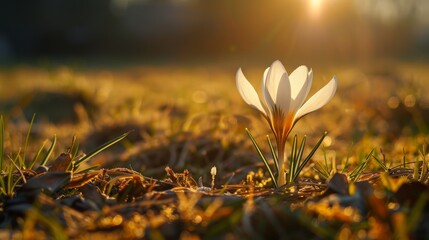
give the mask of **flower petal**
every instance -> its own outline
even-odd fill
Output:
[[[275,104],[281,109],[282,113],[286,115],[290,112],[291,98],[290,96],[291,92],[291,87],[289,79],[287,72],[285,72],[281,78],[278,87],[277,92],[277,96]]]
[[[262,92],[263,98],[268,105],[271,106],[272,106],[273,101],[272,101],[271,97],[266,89],[266,82],[269,70],[270,70],[270,67],[268,67],[264,72],[262,80]],[[270,102],[266,100],[271,100],[271,102]],[[270,108],[269,106],[268,109]]]
[[[305,115],[318,109],[322,107],[330,101],[334,95],[336,91],[338,83],[336,77],[334,76],[328,84],[327,84],[321,89],[312,96],[297,112],[295,117],[295,121],[296,121]]]
[[[282,76],[286,71],[284,67],[280,61],[276,60],[277,61],[273,62],[266,75],[263,90],[264,94],[263,95],[266,102],[269,108],[272,109],[277,102],[278,94],[278,90]]]
[[[313,75],[311,69],[309,72],[307,67],[302,65],[292,72],[289,78],[290,78],[291,90],[291,98],[290,111],[292,112],[296,112],[303,104],[308,94],[311,87]]]
[[[268,114],[263,106],[261,101],[256,91],[249,81],[247,80],[242,71],[241,68],[237,71],[236,76],[236,85],[239,92],[241,96],[246,103],[260,111],[262,113],[266,115]]]

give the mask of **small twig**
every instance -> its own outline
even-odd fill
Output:
[[[14,161],[10,159],[10,161],[15,167],[20,174],[23,180],[24,184],[28,183],[27,182],[25,176],[22,171],[19,167]]]

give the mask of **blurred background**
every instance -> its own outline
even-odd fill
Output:
[[[55,0],[22,0],[18,1],[2,1],[0,9],[0,60],[5,63],[27,59],[55,58],[132,59],[167,62],[184,61],[195,61],[216,59],[225,61],[243,58],[258,61],[265,58],[271,61],[278,58],[291,59],[299,61],[334,61],[362,62],[382,58],[399,58],[416,59],[427,58],[429,50],[429,0],[356,0],[352,1],[332,0],[276,0],[266,1],[244,0],[219,0],[213,1],[199,0]]]
[[[134,130],[125,141],[94,161],[104,166],[126,166],[145,173],[149,176],[164,176],[166,164],[175,169],[187,168],[197,175],[207,175],[213,165],[218,166],[218,173],[235,171],[248,163],[260,162],[244,131],[245,127],[251,129],[258,142],[263,142],[270,129],[255,111],[244,103],[235,88],[234,76],[239,66],[258,91],[263,70],[277,59],[282,61],[289,73],[302,63],[314,69],[314,83],[310,96],[335,75],[339,78],[339,88],[333,100],[322,109],[301,120],[291,134],[308,135],[311,146],[325,130],[330,132],[324,142],[329,158],[347,159],[352,144],[357,157],[366,155],[373,149],[382,148],[387,159],[412,159],[422,144],[429,142],[429,15],[428,0],[121,0],[16,0],[0,2],[0,113],[5,118],[7,132],[5,152],[18,152],[29,128],[32,117],[36,115],[31,135],[35,153],[44,141],[56,135],[58,139],[56,155],[68,148],[73,136],[77,136],[85,153],[123,133]],[[323,159],[321,152],[315,159]]]

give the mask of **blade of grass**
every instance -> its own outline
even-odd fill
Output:
[[[316,144],[315,146],[309,154],[304,160],[300,166],[299,165],[297,172],[296,170],[295,178],[297,178],[299,174],[302,170],[307,164],[312,157],[323,141],[326,136],[327,136],[327,132],[325,131],[323,135]],[[293,182],[295,180],[294,178]]]
[[[294,180],[297,176],[295,176],[296,174],[297,169],[298,171],[298,166],[300,166],[304,150],[306,142],[306,136],[304,135],[303,139],[302,139],[300,147],[297,154],[297,164],[296,162],[295,166],[293,170],[294,176]]]
[[[269,173],[273,183],[275,187],[275,188],[279,188],[278,187],[276,180],[272,171],[267,161],[263,155],[262,152],[256,142],[256,141],[248,129],[246,128],[245,130],[247,134],[251,140],[257,152],[261,159],[264,163]]]
[[[2,180],[0,181],[1,187],[1,191],[6,197],[10,196],[9,193],[9,181],[11,181],[11,176],[10,176],[12,173],[11,168],[13,171],[13,166],[11,165],[6,165],[4,169],[5,177],[1,177],[0,179]]]
[[[388,171],[388,167],[382,162],[374,155],[372,157],[374,158],[381,168],[384,168],[382,169],[386,172]]]
[[[370,159],[373,154],[374,150],[373,148],[369,154],[368,154],[366,158],[353,172],[353,174],[350,174],[351,179],[354,183],[357,180],[362,172],[366,167],[369,162]]]
[[[352,176],[356,175],[359,170],[361,169],[363,163],[364,165],[365,161],[365,160],[361,162],[360,162],[358,166],[353,169],[350,173],[350,177],[352,178]],[[362,153],[361,156],[357,159],[361,159],[362,157]]]
[[[234,178],[235,174],[235,172],[231,172],[233,173],[231,175],[225,183],[224,185],[223,183],[223,188],[221,189],[220,194],[224,194],[224,192],[225,192],[228,185],[232,180]]]
[[[7,195],[10,197],[12,197],[13,193],[13,183],[12,185],[13,176],[12,171],[13,173],[13,166],[11,165],[7,165],[9,166],[8,171],[7,180],[8,178],[7,183]]]
[[[32,169],[34,166],[40,155],[43,150],[45,145],[46,145],[46,141],[44,141],[44,142],[40,148],[39,149],[37,153],[34,157],[32,161],[31,160],[29,167],[28,165],[28,169]]]
[[[88,160],[94,156],[108,148],[114,144],[120,141],[129,135],[129,133],[132,131],[125,133],[105,143],[94,150],[81,158],[75,161],[75,168],[77,168],[79,164],[83,162]]]
[[[315,162],[316,166],[318,166],[319,169],[322,169],[326,176],[329,177],[330,174],[332,169],[331,169],[329,165],[322,165],[321,163],[317,162]]]
[[[16,162],[11,160],[12,165],[14,166],[20,175],[23,180],[24,184],[26,183],[26,180],[24,175],[21,169],[16,163],[14,163]],[[17,179],[19,180],[16,180],[17,183],[20,179]]]
[[[322,146],[322,150],[324,159],[324,163],[326,167],[327,170],[328,168],[328,161],[326,153],[326,150],[323,144]]]
[[[77,141],[74,148],[72,151],[72,159],[75,159],[77,157],[79,150],[79,144]]]
[[[79,148],[78,150],[79,145],[76,141],[77,137],[73,135],[72,140],[70,147],[67,149],[66,153],[70,155],[71,161],[70,161],[66,171],[72,171],[77,170],[77,166],[75,169],[74,163],[75,164],[74,160],[77,155]]]
[[[14,190],[19,182],[20,182],[21,179],[25,179],[22,174],[20,177],[15,180],[11,186],[12,193],[13,195]],[[26,183],[26,180],[23,182]]]
[[[8,158],[9,160],[15,162],[16,164],[16,161],[20,161],[21,164],[20,158],[21,152],[21,150],[23,149],[19,148],[17,153],[15,157],[14,158],[12,154],[12,156],[8,156]],[[18,167],[20,167],[19,164]]]
[[[330,175],[332,171],[332,162],[329,166],[326,153],[326,149],[325,149],[324,145],[322,145],[322,149],[324,160],[324,165],[320,164],[322,163],[316,162],[316,163],[319,167],[320,168],[324,171],[324,173],[327,177],[324,178],[329,178]]]
[[[419,172],[420,162],[417,158],[414,164],[413,179],[417,181],[418,181],[419,177]]]
[[[24,169],[26,168],[25,163],[26,159],[25,156],[26,158],[26,153],[29,140],[32,127],[33,126],[36,114],[33,114],[27,133],[24,147],[23,156],[23,165]]]
[[[0,177],[0,194],[4,195],[5,196],[7,195],[6,191],[6,187],[3,177]]]
[[[327,170],[325,169],[321,166],[321,164],[316,162],[316,165],[318,165],[312,168],[315,171],[324,178],[326,179],[329,178],[329,174],[330,176],[329,172],[325,171]]]
[[[291,182],[293,181],[293,175],[294,175],[293,171],[295,167],[296,163],[297,159],[296,161],[297,142],[297,135],[295,135],[293,139],[291,154],[290,164],[289,168],[288,181]]]
[[[56,135],[54,135],[52,143],[49,149],[48,150],[47,154],[45,156],[40,165],[44,166],[47,162],[51,154],[52,153],[57,141]]]
[[[74,137],[73,135],[71,144],[67,151],[67,153],[69,153],[73,152],[73,150],[76,144],[76,139],[77,139],[75,135]]]
[[[353,145],[353,141],[350,145],[349,149],[348,150],[345,162],[343,168],[342,173],[345,173],[347,169],[349,160],[351,153],[351,152]]]
[[[280,172],[279,167],[278,161],[278,157],[268,135],[267,134],[267,139],[273,158],[277,174],[278,173]]]
[[[86,173],[90,171],[99,168],[97,167],[101,167],[98,165],[94,165],[96,166],[92,166],[79,171],[75,172],[75,174]]]

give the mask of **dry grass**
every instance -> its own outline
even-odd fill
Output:
[[[324,148],[318,150],[297,181],[276,191],[244,130],[250,128],[258,142],[263,143],[269,130],[254,111],[244,104],[235,89],[235,65],[162,66],[147,66],[117,69],[74,69],[67,67],[19,67],[0,70],[0,105],[5,122],[3,184],[16,183],[15,187],[1,189],[0,236],[17,238],[33,236],[59,238],[151,238],[155,239],[244,238],[325,238],[356,239],[393,237],[418,239],[429,232],[427,156],[424,147],[428,141],[429,103],[428,88],[429,69],[426,63],[387,63],[383,65],[313,67],[315,89],[325,83],[335,74],[339,80],[339,88],[333,101],[321,110],[306,117],[298,123],[292,134],[308,135],[308,145],[312,147],[325,130],[329,132],[323,143]],[[128,138],[81,164],[77,170],[46,171],[60,154],[66,152],[75,153],[75,159],[129,130]],[[40,159],[46,154],[55,134],[58,140],[46,168],[39,168]],[[258,86],[263,69],[250,67],[244,70],[253,83]],[[211,188],[210,168],[217,167],[214,188]],[[28,166],[40,150],[40,155],[34,167],[29,170]],[[36,119],[27,138],[31,117],[35,112]],[[99,167],[83,173],[78,172],[93,165]],[[268,157],[269,147],[261,144]],[[77,137],[78,144],[72,145],[73,136]]]

